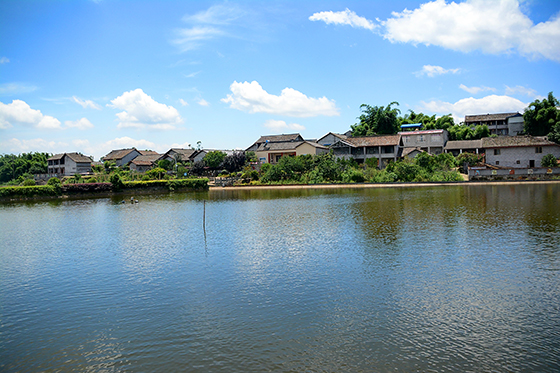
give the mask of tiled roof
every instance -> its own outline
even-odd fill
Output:
[[[136,165],[143,165],[148,166],[153,164],[160,156],[160,155],[156,153],[156,154],[141,155],[132,160],[131,163],[132,163]]]
[[[151,150],[138,150],[138,152],[142,155],[158,155],[160,154],[156,152]]]
[[[261,136],[256,142],[257,143],[263,143],[267,141],[272,142],[277,142],[298,141],[302,141],[303,139],[299,133],[298,133],[293,134],[270,135]]]
[[[427,130],[413,131],[409,131],[399,132],[399,136],[400,135],[404,136],[417,135],[438,134],[443,133],[444,130],[442,129],[436,129],[432,130]]]
[[[328,135],[332,135],[337,138],[340,139],[345,139],[349,136],[343,135],[345,134],[341,134],[330,132],[329,132],[317,140],[318,141],[319,141],[328,136]]]
[[[103,158],[104,161],[111,160],[116,160],[124,158],[128,154],[133,151],[138,151],[134,148],[129,148],[131,149],[124,149],[114,150],[109,153],[105,156]]]
[[[520,136],[501,136],[497,137],[490,137],[482,139],[482,147],[485,148],[513,147],[540,146],[560,146],[552,141],[549,141],[547,137]]]
[[[473,149],[482,148],[482,141],[483,140],[480,139],[476,140],[470,140],[452,141],[448,141],[446,145],[445,144],[445,149],[449,150],[454,149]]]
[[[488,114],[470,115],[466,115],[465,118],[465,123],[472,122],[489,121],[504,120],[508,118],[513,116],[520,115],[520,113],[516,112],[512,113],[504,113]]]
[[[78,163],[91,163],[93,159],[78,153],[74,152],[72,153],[62,153],[54,155],[51,157],[47,159],[50,160],[58,160],[62,159],[65,155],[67,156],[75,162]]]
[[[181,155],[184,161],[185,160],[186,160],[194,154],[194,153],[198,151],[194,149],[174,148],[172,148],[167,152],[164,154],[171,157],[170,153],[173,152]]]
[[[337,143],[347,144],[353,147],[376,146],[383,146],[398,145],[400,137],[399,135],[387,135],[385,136],[377,136],[355,137],[351,137],[341,140]]]
[[[421,152],[419,153],[425,152],[425,151],[418,147],[412,147],[408,148],[404,148],[402,152],[402,155],[403,157],[408,155],[416,151]]]
[[[316,148],[327,149],[328,148],[317,143],[308,141],[288,141],[286,142],[274,142],[264,143],[260,144],[256,151],[269,151],[290,150],[294,150],[303,144],[306,143]]]

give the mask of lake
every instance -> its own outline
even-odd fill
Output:
[[[358,189],[232,190],[140,196],[138,204],[119,203],[124,197],[0,204],[0,372],[78,371],[107,372],[466,372],[560,372],[560,183],[527,184]]]

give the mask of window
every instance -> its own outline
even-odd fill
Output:
[[[418,137],[418,141],[420,142],[424,142],[425,140],[424,141],[424,137],[425,136],[421,135]]]
[[[536,147],[535,150],[536,153],[542,153],[542,147]]]
[[[494,155],[500,155],[500,149],[494,149]]]
[[[518,160],[517,159],[516,164],[520,164],[520,160]]]
[[[499,161],[496,161],[496,165],[499,165]]]

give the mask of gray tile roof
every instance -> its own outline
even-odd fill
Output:
[[[552,141],[549,141],[547,137],[519,136],[501,136],[497,137],[490,137],[482,139],[482,147],[485,148],[513,147],[542,146],[560,146]]]
[[[483,140],[480,139],[476,140],[468,140],[452,141],[448,141],[445,146],[445,149],[449,150],[460,149],[473,149],[482,148],[482,141]]]
[[[103,158],[104,161],[111,160],[118,160],[123,158],[127,155],[133,151],[138,151],[134,148],[129,148],[131,149],[125,149],[113,150],[105,156]]]
[[[260,144],[256,151],[271,151],[290,150],[294,150],[302,144],[306,143],[316,148],[327,149],[328,148],[317,143],[308,141],[288,141],[286,142],[274,142],[264,143]]]
[[[504,120],[508,118],[513,116],[520,115],[520,113],[516,112],[512,113],[504,113],[488,114],[470,115],[466,115],[465,118],[465,123],[472,122],[489,121]]]
[[[346,144],[353,147],[384,146],[398,145],[400,137],[399,135],[387,135],[385,136],[377,136],[355,137],[349,137],[345,139],[338,141],[334,144]]]

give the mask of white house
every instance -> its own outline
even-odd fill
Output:
[[[48,175],[52,177],[72,176],[76,174],[82,174],[91,172],[91,167],[92,159],[79,153],[63,153],[54,155],[47,160],[48,164]]]
[[[485,150],[486,156],[486,163],[497,166],[507,168],[528,168],[541,167],[541,160],[544,155],[551,154],[556,158],[560,158],[560,145],[548,140],[547,137],[517,136],[504,136],[493,138],[482,138],[482,145]]]

